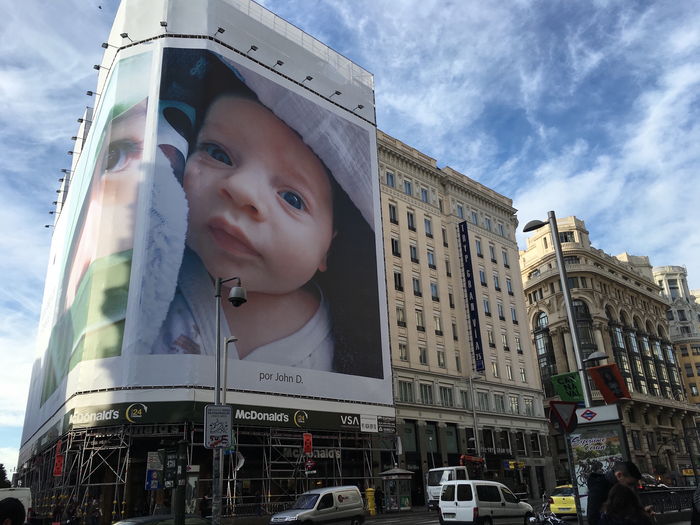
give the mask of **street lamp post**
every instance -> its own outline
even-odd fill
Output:
[[[222,394],[221,390],[222,382],[221,313],[221,290],[224,283],[236,280],[238,285],[231,288],[227,298],[235,308],[246,302],[247,298],[245,289],[241,285],[240,277],[233,277],[227,279],[217,278],[215,292],[215,313],[216,333],[215,337],[216,351],[215,405],[222,405]],[[223,456],[221,448],[213,447],[212,476],[212,524],[217,525],[221,524],[222,498],[222,486]],[[227,347],[235,338],[228,338],[226,343]]]
[[[585,372],[584,365],[580,349],[579,339],[573,309],[567,273],[565,267],[559,234],[554,211],[548,211],[548,221],[552,235],[552,244],[554,246],[564,300],[572,341],[573,350],[577,368],[579,374],[583,395],[585,408],[592,407],[592,398],[589,384]],[[547,224],[545,221],[534,220],[527,223],[523,229],[524,233],[536,230]]]

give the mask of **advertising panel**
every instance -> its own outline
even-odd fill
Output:
[[[588,502],[588,488],[587,484],[589,475],[594,472],[600,473],[610,471],[617,461],[623,461],[627,454],[624,447],[624,438],[622,428],[619,424],[579,426],[577,430],[569,435],[572,456],[582,511],[585,516]]]
[[[485,370],[485,366],[477,305],[477,300],[471,254],[471,250],[469,242],[468,229],[466,220],[459,223],[459,233],[461,253],[466,289],[466,295],[473,346],[474,368],[476,371],[481,372]]]
[[[221,339],[228,347],[227,388],[260,395],[258,405],[275,405],[268,393],[300,397],[299,410],[317,409],[322,400],[392,405],[376,150],[376,130],[373,123],[238,51],[205,38],[156,40],[122,49],[108,68],[89,133],[72,174],[66,200],[55,227],[38,338],[39,357],[35,363],[22,443],[48,432],[42,425],[63,416],[79,423],[81,415],[66,412],[65,400],[118,388],[124,407],[118,415],[136,423],[144,414],[127,401],[138,401],[140,388],[180,389],[176,399],[201,400],[200,387],[210,396],[216,368],[215,280],[237,277],[247,292],[247,302],[237,307],[228,302],[225,284],[221,304]],[[286,62],[315,63],[314,78],[322,85],[324,70],[337,82],[332,62],[319,67],[318,42],[300,47],[290,42]],[[355,105],[372,109],[371,82],[350,78],[348,92],[369,94]],[[109,422],[118,412],[95,413],[95,422]],[[187,21],[170,10],[171,25]],[[223,16],[234,6],[216,3]],[[267,33],[258,27],[261,48]]]

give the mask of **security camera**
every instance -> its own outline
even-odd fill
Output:
[[[239,307],[247,301],[247,296],[245,288],[239,286],[235,286],[230,289],[228,297],[229,302],[235,307]]]

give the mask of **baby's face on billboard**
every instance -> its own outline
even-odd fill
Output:
[[[189,157],[185,168],[184,186],[190,207],[187,244],[199,255],[212,277],[228,278],[239,275],[248,291],[273,294],[287,294],[306,284],[318,270],[325,270],[326,258],[333,236],[333,213],[330,181],[321,162],[296,133],[265,107],[253,101],[227,96],[219,99],[211,105],[197,139],[196,151]]]

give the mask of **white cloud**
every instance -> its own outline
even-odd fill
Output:
[[[10,447],[0,447],[0,464],[4,464],[8,479],[11,479],[13,469],[16,468],[18,459],[19,449]]]

